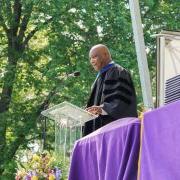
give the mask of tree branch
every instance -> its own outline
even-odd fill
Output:
[[[50,22],[51,22],[53,18],[51,18],[45,22],[40,26],[36,26],[34,29],[34,30],[31,31],[27,36],[24,41],[22,46],[23,48],[24,49],[26,45],[27,45],[29,41],[40,28],[41,27],[46,25]]]
[[[22,43],[22,41],[24,37],[25,32],[27,28],[27,25],[29,21],[32,11],[33,5],[33,3],[31,3],[27,8],[25,11],[27,12],[25,13],[21,23],[18,37],[20,43],[21,41]]]
[[[4,117],[4,114],[0,114],[0,125],[1,123],[0,130],[0,164],[2,164],[2,162],[1,162],[3,158],[1,158],[5,155],[4,154],[6,143],[6,134],[7,122],[7,118]]]
[[[11,1],[9,0],[10,1],[6,1],[6,5],[7,13],[9,14],[9,18],[12,18],[12,12],[11,5]]]
[[[56,93],[56,91],[57,87],[54,87],[49,93],[44,101],[39,107],[37,111],[37,116],[39,116],[43,110],[47,109],[49,106],[50,100]]]
[[[37,26],[36,28],[33,29],[35,30],[33,30],[28,34],[23,43],[22,46],[23,50],[25,48],[29,41],[39,29]]]
[[[19,59],[9,59],[6,69],[7,72],[5,73],[4,80],[4,84],[2,88],[2,93],[0,99],[0,113],[4,113],[5,112],[9,109],[9,105],[11,101],[11,98],[13,89],[13,85],[15,77],[16,72],[17,60]]]
[[[22,6],[21,1],[22,0],[15,0],[14,4],[14,8],[12,9],[14,9],[14,13],[13,22],[11,25],[11,29],[14,36],[16,36],[18,29],[21,17]]]

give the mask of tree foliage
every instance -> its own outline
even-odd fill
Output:
[[[107,45],[110,49],[113,58],[120,64],[131,71],[135,84],[138,97],[138,102],[142,103],[141,91],[134,43],[133,38],[128,1],[106,0],[102,1],[64,0],[0,0],[0,124],[0,175],[6,174],[9,170],[12,174],[15,163],[15,155],[19,149],[27,148],[27,144],[37,138],[40,138],[39,120],[40,112],[48,107],[66,100],[71,102],[79,106],[85,106],[92,81],[96,77],[89,64],[88,57],[88,52],[91,46],[97,43],[102,43]],[[180,30],[180,23],[179,2],[174,0],[144,0],[140,2],[146,45],[149,50],[148,56],[148,60],[153,86],[154,88],[155,80],[155,40],[150,35],[158,33],[163,29],[174,30]],[[70,73],[78,69],[81,73],[81,77],[75,79],[65,78],[67,73]]]

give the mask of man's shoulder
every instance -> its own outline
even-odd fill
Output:
[[[124,70],[124,67],[123,67],[116,63],[114,63],[114,65],[112,69],[113,70],[120,70],[120,71]]]
[[[129,78],[130,74],[128,70],[118,64],[114,63],[114,64],[106,73],[105,78],[110,79],[115,78],[115,79],[119,77]]]
[[[120,72],[125,71],[123,72],[128,72],[125,68],[116,63],[115,62],[113,66],[112,67],[112,69],[111,67],[109,72]]]

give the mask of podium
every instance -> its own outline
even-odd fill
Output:
[[[68,102],[63,102],[48,109],[41,112],[42,115],[49,119],[50,119],[54,120],[55,124],[55,151],[57,155],[63,154],[64,159],[68,156],[70,156],[72,148],[73,148],[74,142],[82,137],[82,128],[84,123],[96,117],[97,116],[93,115],[86,111]]]

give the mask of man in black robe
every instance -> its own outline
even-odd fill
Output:
[[[114,63],[111,58],[110,52],[106,46],[101,44],[99,44],[92,47],[89,53],[90,62],[93,67],[96,71],[99,71],[95,81],[93,85],[92,84],[92,89],[91,94],[88,101],[86,110],[91,113],[98,116],[96,118],[91,120],[85,123],[83,133],[84,136],[105,125],[113,121],[121,118],[130,117],[137,117],[137,112],[136,95],[134,86],[129,72],[125,69],[119,65]]]

